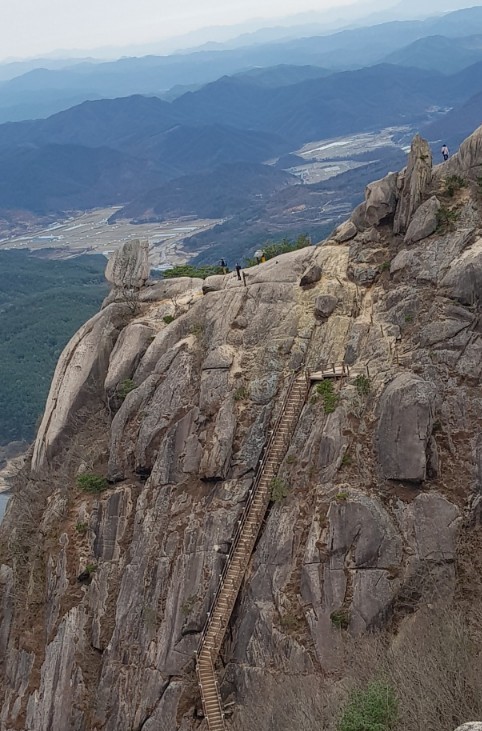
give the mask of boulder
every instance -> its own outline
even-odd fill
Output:
[[[357,235],[357,228],[353,221],[349,220],[341,224],[336,230],[332,238],[339,243],[343,243],[352,239]]]
[[[225,288],[225,275],[211,275],[206,278],[203,282],[202,289],[203,294],[207,294],[211,292],[219,291]]]
[[[472,721],[474,722],[468,722],[458,727],[455,731],[482,731],[482,720],[481,722],[477,721]]]
[[[365,216],[366,208],[365,202],[361,202],[353,211],[350,220],[354,224],[358,231],[362,232],[368,228]]]
[[[111,256],[107,264],[105,275],[106,279],[115,287],[123,289],[139,289],[145,285],[149,275],[148,248],[148,242],[136,239],[127,242]]]
[[[439,201],[436,196],[433,196],[421,205],[416,212],[411,222],[408,227],[404,240],[405,244],[415,243],[428,237],[436,231],[438,224],[438,219],[437,215],[441,206]]]
[[[385,177],[368,185],[365,192],[365,219],[368,226],[377,226],[386,218],[394,213],[397,205],[397,189],[398,173],[390,173]]]
[[[480,238],[457,259],[452,264],[440,283],[441,287],[447,290],[448,294],[463,304],[470,305],[482,301],[482,238]]]
[[[310,269],[313,259],[314,247],[306,247],[306,248],[273,258],[263,264],[244,270],[248,285],[257,284],[265,284],[274,285],[282,283],[297,283],[309,267]]]
[[[377,429],[377,452],[382,471],[386,479],[420,482],[427,478],[427,448],[432,431],[435,395],[435,389],[432,384],[410,373],[404,373],[397,376],[385,389],[380,399]]]
[[[317,264],[313,264],[304,272],[301,278],[300,282],[300,286],[308,286],[317,283],[321,278],[322,274],[322,270],[321,266]]]
[[[177,300],[186,297],[188,294],[193,296],[201,293],[203,285],[203,280],[198,278],[182,277],[165,279],[148,285],[139,294],[140,302],[156,302],[166,300]]]
[[[399,180],[400,190],[399,198],[395,215],[393,231],[397,234],[406,232],[414,214],[422,202],[432,178],[432,155],[429,143],[417,134],[413,139],[406,170]]]
[[[315,302],[314,311],[316,316],[325,319],[329,317],[335,309],[338,303],[338,298],[332,295],[321,295],[316,298]]]

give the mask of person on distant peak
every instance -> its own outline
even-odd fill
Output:
[[[448,160],[449,156],[449,150],[446,144],[444,144],[441,149],[441,153],[443,157],[444,161]]]
[[[241,270],[242,268],[238,261],[235,266],[236,271],[238,280],[241,280]]]
[[[227,272],[227,265],[226,261],[222,258],[219,265],[223,270],[223,274],[226,274]]]

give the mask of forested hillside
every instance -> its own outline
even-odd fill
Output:
[[[24,251],[0,251],[0,445],[19,439],[32,440],[36,423],[43,409],[55,366],[62,349],[80,325],[96,312],[107,291],[103,274],[105,259],[101,256],[83,256],[69,261],[56,261],[35,257]]]

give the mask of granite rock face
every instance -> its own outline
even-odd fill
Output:
[[[392,226],[396,209],[404,226],[416,220],[419,198],[438,194],[438,178],[431,183],[423,144],[417,141],[402,186],[398,173],[374,184],[357,214],[357,232],[347,243],[330,241],[282,256],[246,271],[246,284],[231,274],[207,279],[168,280],[140,289],[136,311],[120,300],[110,303],[78,332],[61,355],[33,453],[21,471],[0,534],[0,730],[195,731],[202,722],[193,658],[231,541],[293,371],[301,366],[314,373],[342,362],[350,365],[350,376],[334,381],[331,397],[312,386],[280,471],[289,495],[270,506],[247,570],[216,669],[233,730],[322,728],[327,677],[342,685],[350,638],[418,616],[441,597],[457,596],[457,568],[462,542],[477,550],[470,527],[480,523],[482,338],[480,332],[480,220],[476,187],[467,187],[456,201],[460,214],[456,229],[405,242]],[[108,479],[100,492],[82,491],[77,476],[88,474]],[[306,272],[317,272],[306,286],[299,286]],[[119,384],[130,385],[119,397]]]
[[[148,242],[135,239],[126,243],[111,256],[106,267],[106,278],[115,288],[134,289],[139,289],[144,286],[149,276],[148,249]]]
[[[441,281],[441,287],[446,289],[447,293],[465,305],[472,305],[482,299],[482,238],[478,238],[473,244],[466,249],[460,258],[451,263],[450,267]]]
[[[436,231],[438,224],[438,213],[441,207],[439,200],[435,195],[420,205],[412,219],[408,227],[405,235],[404,242],[408,244],[417,242],[426,238]]]
[[[110,356],[108,370],[104,385],[105,390],[109,393],[117,387],[123,381],[131,378],[142,356],[155,335],[155,331],[152,327],[139,323],[135,323],[124,328],[118,338]]]
[[[358,230],[362,231],[371,227],[379,225],[383,220],[393,215],[397,207],[398,173],[392,173],[382,179],[374,182],[366,186],[365,195],[365,202],[356,208],[352,216],[351,221]]]
[[[398,183],[400,191],[393,227],[394,233],[402,233],[406,232],[414,215],[424,198],[432,179],[432,157],[430,145],[417,134],[413,139],[407,167]]]
[[[32,462],[32,471],[37,472],[47,466],[49,460],[55,453],[58,442],[72,432],[77,414],[103,402],[103,386],[108,372],[110,356],[121,330],[128,322],[128,308],[121,304],[111,304],[86,323],[74,336],[66,347],[57,365],[42,421],[36,438]]]
[[[355,237],[357,233],[357,229],[355,225],[352,221],[346,221],[337,228],[332,238],[339,243],[344,243],[350,240]]]
[[[434,414],[435,390],[433,385],[411,374],[400,374],[387,387],[380,398],[377,434],[377,445],[378,459],[385,477],[391,479],[419,482],[425,480],[427,468],[427,458],[426,454],[429,440],[433,428]]]

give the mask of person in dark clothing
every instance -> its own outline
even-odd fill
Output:
[[[223,270],[223,274],[226,274],[227,272],[227,264],[223,257],[220,261],[219,265]]]
[[[237,262],[235,266],[236,271],[238,280],[241,280],[241,269],[242,269],[241,265]]]
[[[449,150],[446,144],[444,144],[441,149],[441,153],[443,157],[444,161],[448,160],[449,156]]]

